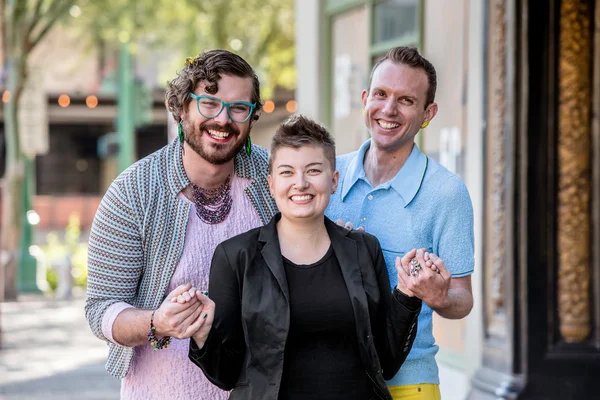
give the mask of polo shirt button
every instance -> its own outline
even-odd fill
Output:
[[[361,220],[363,222],[365,222],[367,218],[366,217],[362,217]]]
[[[368,198],[368,200],[373,200],[373,196],[371,195],[369,195]]]

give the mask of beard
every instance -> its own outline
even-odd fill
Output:
[[[229,123],[223,126],[209,123],[203,123],[197,128],[185,120],[183,124],[185,141],[194,152],[207,161],[215,165],[221,165],[226,163],[233,159],[243,146],[249,134],[250,129],[244,134],[240,132],[237,128]],[[232,137],[228,143],[217,143],[206,140],[203,140],[204,132],[210,130],[218,130],[227,132]],[[241,135],[243,140],[239,140]]]

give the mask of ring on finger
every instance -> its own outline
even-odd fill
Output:
[[[417,277],[419,274],[419,272],[422,268],[418,260],[416,259],[412,259],[410,263],[410,274],[413,276]]]

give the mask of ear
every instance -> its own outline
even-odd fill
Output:
[[[369,90],[363,90],[361,96],[363,108],[363,110],[366,106],[369,92],[367,91]]]
[[[339,173],[336,169],[336,171],[334,171],[332,178],[332,192],[335,193],[337,189],[339,180]]]
[[[249,121],[249,130],[251,131],[255,122],[259,120],[260,116],[261,115],[257,112],[256,112],[249,118],[248,123]]]
[[[268,176],[268,184],[271,196],[272,197],[274,197],[273,187],[273,183],[272,176],[270,173]]]
[[[435,116],[436,115],[438,110],[438,106],[436,102],[432,103],[428,106],[427,107],[425,111],[425,116],[427,121],[431,121]]]

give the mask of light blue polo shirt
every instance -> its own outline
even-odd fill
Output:
[[[424,155],[415,144],[409,157],[396,176],[390,181],[373,188],[366,177],[363,164],[365,154],[371,143],[370,139],[356,152],[337,157],[337,168],[340,174],[338,190],[332,196],[325,214],[332,220],[340,219],[352,222],[355,228],[363,226],[367,232],[375,235],[381,243],[392,287],[397,286],[397,274],[394,260],[414,248],[425,248],[442,258],[453,277],[464,277],[474,272],[474,236],[472,203],[466,187],[460,178],[432,159]],[[388,382],[389,387],[424,383],[439,384],[438,371],[435,359],[438,348],[432,333],[432,309],[424,303],[418,321],[418,332],[410,354],[397,375]]]

